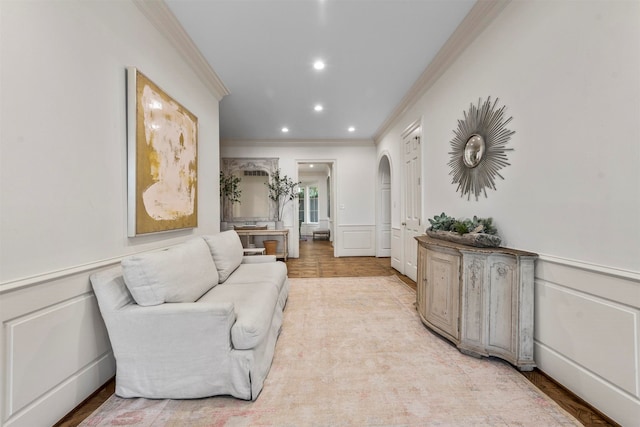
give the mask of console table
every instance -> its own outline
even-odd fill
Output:
[[[287,262],[288,254],[288,237],[289,229],[274,230],[276,229],[260,229],[248,227],[246,228],[236,228],[235,230],[239,236],[246,236],[250,237],[257,236],[277,236],[283,238],[282,248],[279,243],[278,248],[282,250],[276,253],[276,258],[282,258]]]
[[[417,309],[422,321],[426,326],[455,344],[461,352],[477,357],[495,356],[504,359],[524,371],[532,370],[535,366],[533,355],[534,299],[534,267],[537,254],[502,247],[490,248],[479,248],[432,238],[426,235],[416,237],[419,246],[418,253]]]

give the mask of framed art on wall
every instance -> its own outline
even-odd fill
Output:
[[[197,146],[198,122],[197,117],[172,98],[134,67],[127,67],[127,145],[128,181],[128,236],[132,237],[145,234],[197,227]]]

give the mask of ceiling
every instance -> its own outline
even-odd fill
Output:
[[[220,133],[223,140],[355,140],[372,139],[459,24],[474,5],[475,0],[171,0],[164,0],[168,6],[230,92],[220,103]],[[317,59],[325,62],[325,69],[318,71],[312,67]],[[318,103],[324,107],[319,113],[313,109]],[[287,133],[282,132],[283,127],[289,128]]]

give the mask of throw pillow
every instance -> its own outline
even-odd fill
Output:
[[[219,283],[223,283],[237,268],[242,263],[244,252],[242,244],[239,236],[235,230],[229,230],[213,235],[203,236],[210,249],[211,255],[219,273]]]
[[[134,255],[123,259],[121,263],[125,284],[138,305],[145,306],[157,305],[167,302],[175,303],[186,302],[194,302],[218,283],[218,273],[209,251],[208,245],[200,237],[161,251]]]

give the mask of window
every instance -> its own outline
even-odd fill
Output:
[[[313,223],[318,223],[318,191],[317,187],[309,187],[308,189],[309,209],[309,213],[308,222]]]
[[[319,210],[318,189],[316,186],[305,186],[303,185],[299,187],[298,200],[298,207],[299,223],[318,223]]]
[[[305,188],[303,187],[299,187],[298,190],[298,200],[299,222],[304,224],[305,220]]]

